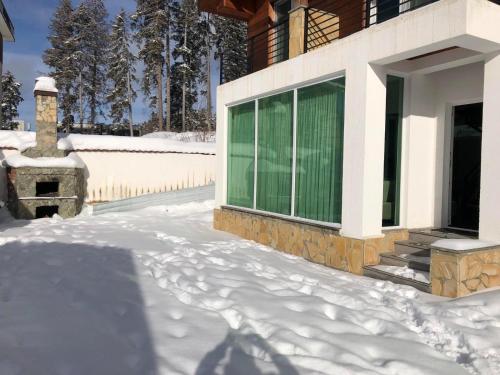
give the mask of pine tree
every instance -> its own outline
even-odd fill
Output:
[[[112,28],[112,32],[110,38],[110,57],[108,77],[112,83],[112,87],[107,99],[111,105],[111,116],[114,122],[121,123],[125,114],[128,113],[128,120],[130,131],[130,135],[133,136],[133,126],[132,105],[137,96],[133,88],[133,84],[136,80],[135,72],[136,73],[135,65],[136,58],[130,50],[130,40],[127,16],[123,8],[116,18]]]
[[[73,10],[71,0],[61,0],[59,5],[54,14],[50,26],[50,35],[48,39],[51,45],[44,53],[43,58],[44,63],[52,69],[50,74],[56,81],[57,86],[59,90],[59,106],[63,116],[62,122],[68,133],[74,121],[72,113],[76,105],[75,83],[79,74],[77,60],[77,46],[74,33],[73,18]]]
[[[14,129],[16,124],[11,121],[19,116],[18,109],[19,104],[24,100],[21,95],[21,84],[15,80],[15,78],[12,73],[8,71],[2,75],[1,83],[3,92],[2,99],[2,105],[1,110],[2,118],[1,129],[7,129],[11,130]]]
[[[220,64],[221,82],[228,82],[241,77],[247,73],[247,26],[245,22],[223,17],[215,16],[214,19],[216,42],[216,49],[215,58],[219,60]]]
[[[181,130],[185,131],[189,128],[194,129],[197,122],[193,107],[198,98],[197,81],[200,76],[201,62],[201,58],[203,51],[203,35],[201,31],[202,26],[196,0],[183,0],[174,4],[173,13],[174,18],[173,33],[172,39],[176,42],[176,46],[173,51],[174,63],[172,67],[172,112],[176,119],[181,122]]]
[[[84,0],[74,14],[75,39],[78,51],[78,64],[80,72],[79,79],[80,101],[80,112],[82,113],[83,94],[85,97],[90,111],[89,120],[90,124],[95,124],[98,115],[104,116],[103,106],[106,100],[106,89],[107,67],[109,36],[109,26],[107,20],[108,14],[106,9],[102,0]]]
[[[168,30],[168,15],[165,0],[136,0],[137,4],[136,9],[136,13],[132,16],[133,22],[133,26],[136,31],[135,36],[139,46],[139,58],[144,62],[144,72],[142,82],[142,90],[147,97],[149,97],[151,106],[156,108],[159,129],[163,130],[164,121],[163,104],[163,69],[165,62],[164,51],[165,53],[165,35]],[[152,88],[156,88],[156,94],[152,94]]]

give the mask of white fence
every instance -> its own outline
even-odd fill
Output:
[[[172,152],[122,151],[96,151],[91,150],[73,152],[85,163],[86,197],[86,202],[102,202],[133,197],[152,193],[156,193],[206,185],[214,181],[215,171],[215,155],[211,154]],[[0,199],[5,201],[7,197],[6,178],[5,167],[1,167],[0,172]],[[9,155],[20,153],[15,149],[0,148],[0,158],[1,162]]]

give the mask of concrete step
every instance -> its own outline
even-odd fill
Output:
[[[423,251],[419,253],[408,254],[404,254],[388,253],[380,255],[380,264],[384,265],[402,267],[406,267],[415,270],[427,272],[430,272],[430,251]]]
[[[410,241],[430,244],[438,240],[443,239],[468,239],[477,237],[473,233],[469,233],[452,231],[444,229],[424,229],[420,230],[409,230],[409,237]]]
[[[430,251],[430,244],[426,242],[410,240],[406,240],[404,241],[396,241],[395,243],[394,252],[399,255],[400,254],[407,254],[420,253],[423,251]]]
[[[395,267],[380,265],[378,266],[364,266],[363,268],[364,276],[370,277],[376,279],[393,282],[394,283],[408,286],[413,287],[423,292],[431,293],[431,287],[429,281],[429,276],[428,272],[420,271],[414,271],[415,275],[418,279],[403,276],[395,274],[394,272],[403,268],[399,267]]]

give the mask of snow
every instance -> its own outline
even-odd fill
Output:
[[[15,154],[7,156],[4,162],[6,165],[17,168],[24,167],[52,168],[84,168],[85,166],[82,160],[75,155],[71,154],[66,157],[61,158],[49,157],[31,158],[24,156],[20,154]]]
[[[215,132],[202,133],[200,132],[184,132],[180,133],[176,132],[169,132],[164,131],[160,132],[155,132],[146,134],[141,138],[159,138],[175,140],[186,142],[194,142],[202,140],[203,138],[206,142],[215,143]]]
[[[58,148],[65,150],[95,150],[118,151],[155,152],[169,152],[188,153],[215,154],[215,145],[210,143],[194,142],[184,142],[167,139],[160,139],[136,137],[106,136],[108,135],[90,135],[70,134],[70,135],[60,138],[58,142]]]
[[[111,213],[96,217],[82,215],[65,221],[58,217],[33,221],[11,221],[7,217],[0,227],[0,371],[2,375],[27,374],[110,374],[131,375],[164,374],[227,375],[288,374],[406,374],[500,374],[500,290],[452,300],[430,296],[409,287],[357,276],[330,269],[212,229],[212,201],[167,207],[160,206],[122,213]]]
[[[432,244],[432,247],[456,251],[466,251],[490,247],[497,245],[499,245],[494,243],[471,239],[444,239],[436,241]]]
[[[413,280],[425,283],[429,283],[430,281],[428,272],[422,271],[417,270],[406,267],[393,266],[387,265],[378,265],[372,267],[381,271]]]
[[[21,152],[29,148],[35,147],[36,145],[35,133],[31,132],[21,131],[16,131],[0,130],[0,148],[12,148],[17,149]]]
[[[56,87],[56,83],[54,78],[49,77],[37,77],[36,80],[34,91],[39,91],[52,92],[57,93],[58,91]]]
[[[100,135],[93,135],[71,134],[67,135],[59,134],[58,149],[69,151],[113,151],[146,152],[165,152],[180,153],[215,154],[215,144],[210,142],[201,142],[191,141],[188,137],[188,142],[175,139],[135,137],[131,137]],[[0,132],[0,148],[13,148],[22,151],[32,147],[36,146],[36,134],[32,132],[9,131],[5,130]]]

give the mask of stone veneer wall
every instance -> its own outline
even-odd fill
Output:
[[[302,257],[310,261],[359,275],[363,274],[363,266],[379,264],[379,254],[394,251],[394,241],[408,239],[408,230],[392,230],[384,232],[384,237],[362,240],[344,237],[340,235],[338,229],[319,225],[311,224],[246,211],[224,207],[214,210],[214,228],[220,230],[232,233],[246,239],[255,241],[287,253]]]
[[[431,279],[432,293],[438,295],[449,297],[461,297],[490,287],[500,286],[500,247],[493,247],[493,248],[470,250],[471,251],[456,251],[434,248],[431,254]]]
[[[35,91],[36,111],[36,124],[37,128],[36,137],[37,144],[36,147],[28,149],[23,152],[24,155],[30,157],[61,157],[65,156],[65,151],[57,149],[57,93],[41,92]]]
[[[59,206],[59,215],[64,218],[68,218],[78,215],[81,211],[83,205],[84,189],[85,182],[82,168],[40,168],[26,167],[16,168],[8,167],[7,172],[8,207],[13,216],[18,219],[25,219],[30,220],[36,218],[36,208],[42,206]],[[56,181],[59,183],[57,196],[53,197],[36,197],[36,182],[48,182]]]

